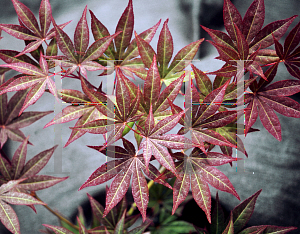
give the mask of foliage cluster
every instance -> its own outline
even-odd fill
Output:
[[[86,133],[103,135],[104,142],[101,146],[88,146],[112,159],[96,170],[79,189],[99,185],[113,179],[107,191],[105,208],[88,194],[95,221],[90,225],[85,222],[81,212],[78,217],[77,224],[73,224],[56,212],[62,223],[62,227],[45,224],[44,233],[130,233],[143,233],[147,228],[153,233],[196,233],[232,234],[285,233],[296,228],[265,225],[243,229],[253,213],[255,203],[261,189],[232,210],[229,217],[225,218],[217,197],[217,203],[212,211],[209,184],[219,190],[227,192],[240,199],[231,182],[216,166],[227,164],[242,159],[234,157],[233,150],[237,150],[248,156],[242,141],[238,134],[239,128],[246,134],[258,130],[252,128],[258,117],[268,132],[281,142],[281,126],[275,111],[283,115],[296,118],[300,118],[300,104],[289,97],[300,92],[300,22],[289,32],[283,46],[278,42],[296,17],[275,21],[263,27],[265,14],[264,0],[254,0],[243,18],[230,0],[224,0],[223,19],[227,33],[203,27],[213,39],[209,41],[218,51],[218,59],[225,63],[218,71],[204,72],[191,63],[204,39],[191,43],[182,49],[173,57],[173,40],[168,25],[168,18],[163,24],[155,50],[150,43],[161,22],[139,34],[134,31],[133,4],[131,0],[119,20],[114,35],[110,33],[91,10],[91,26],[94,42],[90,45],[86,6],[75,30],[73,42],[63,29],[69,22],[58,25],[53,18],[49,0],[42,0],[39,11],[39,23],[30,9],[17,0],[12,0],[19,19],[19,25],[0,24],[0,29],[25,42],[24,51],[0,50],[0,58],[6,63],[1,65],[0,94],[0,138],[1,149],[8,139],[22,142],[11,159],[1,150],[0,165],[0,221],[13,233],[21,233],[17,216],[9,204],[25,205],[35,210],[34,205],[43,205],[51,210],[46,204],[39,199],[35,192],[52,186],[66,179],[37,174],[48,162],[56,147],[43,151],[25,163],[28,139],[20,130],[52,112],[23,112],[46,92],[50,92],[57,100],[70,104],[45,127],[78,119],[65,146],[67,146]],[[188,195],[190,188],[195,201],[205,213],[210,226],[203,229],[176,219],[176,211]],[[98,71],[101,77],[115,73],[113,93],[103,91],[102,82],[95,86],[89,82],[87,71]],[[53,77],[60,74],[63,79],[73,79],[81,84],[81,90],[62,89],[57,91]],[[273,82],[279,63],[284,63],[292,79]],[[140,212],[144,223],[134,229],[128,230],[139,217],[132,212],[136,206]],[[134,201],[129,211],[124,197],[130,185]],[[159,196],[162,186],[173,192],[173,197]],[[21,73],[6,80],[3,75],[11,69]],[[174,100],[184,96],[185,108],[175,105]],[[150,220],[148,205],[152,208],[152,214],[160,221]],[[129,131],[134,133],[135,141],[127,140]],[[167,133],[180,125],[181,129],[175,134]],[[143,79],[143,88],[136,84],[135,79]],[[59,73],[52,72],[56,64],[62,68]],[[17,91],[8,102],[7,92]],[[245,117],[245,126],[238,123],[241,117]],[[160,164],[159,170],[152,164],[155,160]],[[219,146],[222,153],[214,152],[215,146]],[[188,88],[184,92],[180,91],[183,85]],[[215,75],[213,82],[207,75]],[[113,144],[122,141],[123,146]],[[237,108],[246,105],[243,110]],[[275,50],[270,47],[275,44]]]

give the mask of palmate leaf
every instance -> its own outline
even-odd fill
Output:
[[[211,218],[210,214],[211,208],[211,197],[209,188],[208,183],[219,190],[231,193],[239,199],[239,197],[236,192],[232,185],[226,176],[221,172],[213,167],[229,163],[235,160],[240,160],[220,153],[208,152],[205,154],[198,148],[194,148],[190,156],[189,157],[180,152],[171,155],[175,158],[180,161],[176,162],[178,174],[180,179],[177,178],[174,184],[173,191],[173,206],[172,213],[174,214],[179,205],[184,201],[189,191],[190,186],[191,184],[192,193],[193,197],[198,205],[205,213],[210,224],[211,222]],[[166,176],[168,172],[164,172],[160,177]]]
[[[205,97],[201,103],[199,103],[198,91],[194,87],[192,94],[193,100],[195,99],[197,103],[193,103],[192,107],[191,124],[185,118],[183,121],[185,127],[180,130],[178,134],[182,134],[190,131],[191,135],[191,141],[205,152],[204,141],[216,145],[227,146],[232,147],[236,147],[220,134],[212,129],[222,127],[232,122],[237,119],[237,115],[236,111],[225,111],[216,113],[219,109],[223,101],[226,89],[230,81],[228,81],[220,87],[212,91]],[[202,86],[201,89],[203,89],[203,83],[200,79],[201,71],[196,68],[192,66],[195,71],[195,75],[197,83]],[[180,111],[180,107],[176,109],[172,108],[173,113],[177,113]],[[211,82],[206,84],[210,90],[211,88]]]
[[[278,64],[275,64],[268,69],[265,73],[265,75],[270,82],[260,80],[257,87],[251,86],[250,87],[253,93],[249,94],[249,103],[245,112],[246,128],[246,134],[250,128],[255,122],[259,114],[262,123],[266,130],[272,134],[277,140],[281,141],[281,130],[280,123],[276,115],[273,110],[288,117],[300,118],[300,104],[292,99],[287,97],[286,97],[300,92],[300,85],[299,81],[293,80],[285,80],[279,81],[269,84],[273,80],[276,73],[277,68]]]
[[[129,0],[127,6],[119,20],[115,32],[123,31],[114,38],[113,42],[107,49],[104,53],[98,60],[101,64],[111,66],[113,62],[113,64],[119,68],[122,73],[134,78],[134,74],[143,79],[145,79],[146,72],[144,64],[140,60],[135,58],[139,55],[138,51],[136,39],[131,40],[134,24],[134,17],[132,0]],[[92,17],[92,32],[96,41],[101,37],[110,35],[106,27],[98,20],[94,14],[90,10]],[[161,21],[161,19],[157,24],[141,33],[139,35],[142,39],[149,43],[152,39]],[[101,75],[105,75],[113,71],[111,67],[108,71],[104,71]]]
[[[177,175],[174,163],[168,151],[161,146],[164,146],[170,149],[181,149],[194,147],[191,141],[183,136],[177,135],[176,134],[162,135],[174,128],[184,113],[184,111],[177,114],[172,115],[163,119],[156,124],[154,122],[154,118],[152,112],[152,107],[151,105],[149,114],[145,122],[144,128],[137,125],[141,133],[139,134],[146,140],[141,143],[140,148],[143,149],[143,154],[146,166],[147,167],[150,160],[152,153],[158,162],[176,175]]]
[[[137,42],[139,53],[143,62],[147,68],[153,66],[154,56],[158,58],[157,63],[158,70],[162,81],[168,86],[174,79],[178,78],[183,74],[181,73],[188,64],[186,64],[186,61],[192,60],[196,54],[200,45],[205,39],[201,39],[188,45],[180,50],[175,56],[172,61],[170,65],[168,65],[171,59],[173,52],[173,42],[172,37],[167,25],[168,20],[166,20],[161,31],[157,47],[157,56],[154,50],[148,42],[142,39],[139,35],[135,34]]]
[[[28,90],[18,91],[7,103],[7,94],[5,93],[0,96],[0,126],[1,124],[0,133],[0,148],[2,148],[8,138],[13,139],[11,140],[22,142],[26,137],[19,129],[30,125],[44,116],[53,112],[54,111],[40,112],[24,112],[18,116],[21,109],[28,93]],[[4,80],[4,75],[1,79],[2,84]]]
[[[39,14],[40,28],[35,16],[34,15],[31,10],[18,0],[12,0],[15,9],[19,19],[21,26],[17,25],[5,24],[0,24],[0,28],[4,31],[13,36],[19,39],[24,40],[28,40],[33,41],[27,45],[22,52],[16,56],[20,56],[24,54],[29,53],[39,48],[44,41],[52,39],[55,35],[53,29],[49,31],[51,23],[52,12],[51,7],[49,0],[42,0],[40,5]],[[64,28],[69,22],[66,23],[59,26],[60,28]]]
[[[210,227],[211,233],[214,234],[223,233],[221,234],[229,233],[233,234],[237,233],[242,234],[253,234],[274,233],[272,234],[279,233],[287,233],[298,228],[294,227],[284,227],[268,225],[255,226],[244,229],[242,228],[246,225],[253,213],[256,201],[258,197],[261,192],[261,189],[254,194],[245,200],[237,206],[230,212],[230,216],[227,220],[227,225],[225,229],[224,222],[224,215],[221,207],[218,202],[218,195],[217,198],[217,202],[213,216],[213,221]],[[218,218],[218,216],[221,211],[221,214]]]
[[[54,124],[58,124],[68,122],[73,120],[79,118],[77,122],[75,123],[74,127],[80,126],[97,119],[105,118],[105,116],[99,112],[95,106],[89,98],[85,94],[80,92],[81,91],[66,89],[58,90],[58,94],[64,102],[73,104],[64,108],[61,113],[56,116],[47,124],[46,124],[44,128],[48,127]],[[67,142],[64,147],[65,147],[80,137],[85,134],[85,132],[74,129],[73,128],[71,134]]]
[[[142,171],[151,179],[155,179],[159,174],[158,170],[150,164],[148,166],[148,171],[146,171],[144,160],[142,155],[136,155],[135,149],[132,143],[122,137],[124,148],[116,146],[107,147],[106,151],[101,149],[104,147],[91,147],[110,157],[116,158],[116,160],[110,161],[98,168],[80,188],[81,189],[91,186],[95,186],[114,178],[107,193],[106,200],[106,206],[104,212],[100,206],[93,202],[92,206],[96,213],[103,215],[103,217],[107,216],[110,210],[118,204],[125,195],[130,184],[131,176],[132,178],[132,192],[135,203],[136,202],[137,206],[141,213],[144,221],[146,220],[146,211],[149,199],[149,195],[148,191],[147,182],[142,172]],[[101,219],[100,222],[111,223],[106,219]],[[160,182],[164,184],[166,182]]]
[[[226,62],[225,66],[217,71],[208,73],[216,75],[228,77],[237,76],[237,69],[235,60],[247,60],[244,65],[244,69],[260,76],[265,79],[263,72],[259,64],[268,64],[279,60],[278,56],[274,55],[274,51],[266,48],[274,44],[274,39],[279,40],[284,34],[296,16],[291,17],[287,19],[275,21],[262,28],[265,16],[264,0],[254,0],[250,7],[248,9],[243,19],[240,14],[230,0],[225,0],[223,11],[224,24],[229,36],[221,31],[209,29],[205,27],[203,27],[211,36],[214,42],[211,42],[217,49],[220,55],[218,58]],[[293,75],[297,74],[298,68],[294,64],[290,64],[288,68]]]
[[[10,231],[15,234],[19,234],[20,232],[20,228],[18,218],[16,214],[10,205],[6,204],[8,203],[16,205],[46,205],[46,204],[36,199],[30,195],[24,193],[16,192],[11,192],[25,179],[19,179],[17,180],[10,180],[10,181],[6,183],[1,185],[0,190],[0,220],[6,228]]]
[[[58,56],[52,56],[46,57],[53,61],[59,62],[64,66],[69,67],[65,75],[67,76],[73,73],[76,69],[78,67],[83,76],[87,78],[87,74],[86,70],[91,71],[99,70],[103,70],[106,68],[94,61],[99,58],[105,51],[114,38],[121,32],[117,32],[113,35],[100,38],[97,40],[88,48],[89,40],[89,31],[87,23],[86,15],[87,7],[85,7],[82,16],[77,25],[74,36],[74,45],[69,37],[55,22],[53,18],[52,19],[53,24],[55,29],[57,44],[60,49],[65,56],[64,57]]]
[[[31,105],[35,103],[43,94],[45,90],[46,85],[48,85],[50,92],[58,99],[54,82],[48,74],[49,72],[49,68],[47,63],[45,59],[41,53],[39,64],[40,68],[37,67],[28,63],[22,62],[12,63],[0,65],[2,67],[7,67],[15,70],[24,74],[24,75],[3,86],[0,92],[0,96],[1,95],[7,92],[16,91],[27,89],[31,87],[27,94],[26,98],[22,107],[19,112],[19,116],[27,108]]]
[[[300,65],[299,52],[300,48],[299,44],[300,32],[300,23],[298,23],[290,32],[287,37],[284,43],[284,46],[281,45],[275,37],[273,37],[273,39],[275,43],[276,54],[280,59],[280,61],[284,62],[288,72],[293,76],[299,79],[300,79],[299,70]]]
[[[3,163],[0,169],[1,173],[4,177],[4,181],[23,179],[18,185],[15,190],[17,193],[19,188],[23,191],[35,191],[47,188],[52,186],[68,178],[66,177],[60,178],[51,176],[47,176],[37,175],[38,172],[43,169],[48,162],[55,150],[56,146],[50,149],[44,151],[38,154],[31,159],[25,164],[27,150],[28,138],[26,138],[16,151],[10,164],[6,159],[1,156]]]
[[[81,77],[83,91],[86,92],[85,93],[95,105],[96,109],[106,118],[91,121],[79,126],[74,127],[73,129],[83,132],[87,132],[95,134],[104,134],[108,132],[112,131],[108,137],[105,145],[103,149],[116,141],[121,138],[126,126],[128,126],[129,123],[137,121],[143,114],[137,114],[138,108],[140,101],[140,97],[138,93],[134,99],[135,100],[131,100],[127,83],[126,77],[122,73],[118,71],[117,74],[117,82],[116,89],[117,91],[116,104],[106,95],[100,92],[94,90],[90,88],[86,85],[88,83]],[[116,112],[115,114],[114,107],[116,107]],[[119,91],[125,91],[123,92],[118,92]]]
[[[167,110],[167,109],[177,96],[181,88],[185,75],[184,74],[180,77],[173,80],[168,87],[167,87],[160,93],[161,88],[160,77],[158,69],[156,62],[156,58],[155,56],[149,70],[148,71],[146,79],[144,85],[144,91],[142,94],[137,87],[134,88],[138,90],[134,92],[140,93],[140,99],[139,110],[144,114],[139,121],[139,126],[144,128],[147,117],[150,113],[150,106],[152,106],[153,113],[151,113],[154,118],[154,122],[152,124],[156,123],[162,119],[171,115],[171,112]],[[127,88],[132,89],[130,81],[126,80]]]

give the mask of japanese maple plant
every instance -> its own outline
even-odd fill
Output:
[[[30,206],[35,211],[34,205],[43,205],[59,218],[61,226],[44,224],[45,228],[40,232],[57,234],[84,233],[204,233],[223,234],[286,233],[297,228],[266,225],[251,227],[245,227],[253,212],[260,190],[238,205],[226,217],[218,200],[218,193],[213,210],[209,184],[217,189],[231,194],[240,199],[229,179],[215,167],[242,159],[235,156],[237,150],[248,156],[238,130],[242,129],[242,135],[256,131],[252,126],[256,122],[259,114],[261,123],[272,136],[281,142],[281,126],[275,111],[285,116],[300,118],[300,104],[288,96],[300,93],[300,22],[288,33],[283,46],[279,42],[297,16],[276,21],[264,26],[265,9],[263,0],[254,0],[243,18],[230,0],[224,0],[223,16],[226,33],[201,26],[213,38],[210,42],[218,51],[218,59],[224,62],[223,67],[215,71],[201,71],[192,62],[204,38],[183,47],[173,58],[173,40],[166,19],[160,31],[156,51],[150,44],[162,21],[138,35],[134,30],[133,1],[129,0],[128,4],[117,24],[115,32],[112,36],[90,9],[91,26],[94,42],[90,44],[87,6],[84,10],[75,30],[74,41],[64,32],[64,27],[70,22],[58,25],[52,15],[49,0],[42,0],[39,11],[39,23],[30,9],[17,0],[12,0],[20,25],[0,24],[0,29],[10,35],[26,42],[23,51],[0,50],[0,57],[4,62],[0,67],[0,145],[1,149],[0,166],[0,220],[11,233],[21,233],[17,215],[9,204]],[[42,112],[24,111],[38,101],[45,91],[50,93],[60,102],[70,103],[44,127],[78,119],[65,146],[72,147],[71,143],[86,133],[103,135],[103,144],[99,146],[88,146],[110,160],[98,168],[79,189],[102,184],[113,179],[106,193],[105,208],[88,193],[94,219],[91,223],[85,223],[80,211],[77,222],[73,223],[49,207],[37,196],[36,191],[47,188],[67,179],[38,174],[52,156],[57,146],[39,153],[26,163],[26,156],[29,139],[20,129],[33,123],[53,111]],[[178,209],[189,194],[190,189],[193,198],[206,215],[208,225],[200,227],[178,219]],[[77,84],[79,90],[57,89],[53,78],[56,74]],[[291,79],[273,82],[279,63],[284,63]],[[21,143],[12,157],[2,150],[8,138]],[[106,75],[113,86],[112,93],[105,92],[101,80]],[[89,80],[87,70],[100,75],[98,84],[92,84]],[[125,197],[130,184],[134,203],[127,204]],[[6,80],[4,74],[12,69],[20,73]],[[131,227],[140,216],[143,220],[140,226]],[[16,92],[8,101],[7,92]],[[175,100],[182,102],[179,106],[174,104]],[[240,118],[244,118],[244,125],[239,122]]]

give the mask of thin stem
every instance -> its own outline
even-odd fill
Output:
[[[127,213],[127,217],[128,216],[132,215],[137,206],[135,202],[131,205],[131,207]],[[154,182],[153,180],[152,180],[148,182],[147,187],[148,185],[148,190],[153,186]],[[163,173],[166,169],[166,168],[162,166],[159,171],[161,173]]]
[[[53,214],[56,216],[62,221],[66,223],[70,226],[77,230],[79,230],[79,227],[70,222],[70,221],[62,216],[62,215],[55,211],[51,209],[48,205],[45,205],[43,206]],[[33,196],[38,200],[43,202],[36,194],[34,191],[33,194],[34,192]]]

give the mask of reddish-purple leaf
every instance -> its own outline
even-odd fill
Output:
[[[10,180],[12,179],[10,175],[11,171],[11,164],[7,159],[2,156],[2,154],[0,154],[0,171],[2,175],[3,175],[6,180]],[[1,193],[2,192],[3,192],[0,186],[0,195]],[[1,141],[1,142],[2,143],[4,141]],[[5,135],[6,137],[6,134]],[[0,139],[2,140],[1,138]]]
[[[177,178],[175,181],[173,188],[173,202],[172,215],[173,215],[178,207],[185,199],[188,194],[190,187],[190,176],[188,170],[188,165],[189,165],[186,161],[186,165],[184,169],[183,173],[179,173],[179,177],[180,179]]]
[[[239,199],[240,200],[239,196],[237,193],[229,180],[222,172],[215,168],[204,164],[198,164],[194,162],[193,165],[197,166],[196,171],[200,169],[201,169],[201,175],[203,179],[204,179],[210,184],[214,187],[222,191],[227,192],[233,195]]]
[[[16,187],[20,188],[18,189],[23,189],[29,191],[33,191],[42,190],[50,187],[67,179],[69,177],[63,177],[61,178],[52,176],[44,175],[35,175],[24,181]]]
[[[17,0],[12,0],[14,7],[19,18],[19,20],[21,20],[23,24],[37,35],[41,36],[38,23],[34,15],[28,7],[27,7],[22,3]]]
[[[204,40],[204,38],[203,38],[191,43],[180,50],[175,56],[173,60],[168,69],[168,73],[166,76],[172,75],[183,70],[188,64],[186,64],[187,62],[188,61],[193,59],[197,52],[200,45]]]
[[[11,204],[16,205],[35,205],[37,204],[42,205],[46,205],[44,202],[40,201],[29,195],[25,193],[15,192],[7,192],[7,193],[0,195],[0,199]]]
[[[26,40],[38,40],[39,38],[32,34],[31,31],[24,27],[18,25],[4,24],[0,24],[0,29],[1,29],[7,33],[17,38],[17,39]]]
[[[280,59],[279,58],[277,55],[275,50],[267,49],[263,49],[259,50],[256,57],[255,56],[255,61],[262,65],[269,64],[277,62],[279,62]]]
[[[159,121],[152,130],[151,133],[152,136],[155,136],[164,134],[174,128],[177,124],[180,119],[184,113],[186,111],[183,111],[177,114],[173,115],[172,115],[163,119],[164,120]]]
[[[220,59],[227,62],[231,64],[234,63],[235,60],[239,60],[239,55],[235,49],[234,50],[225,46],[220,45],[215,43],[216,42],[210,41],[208,42],[210,43],[217,49],[220,56]]]
[[[38,49],[42,44],[44,41],[40,39],[37,40],[32,42],[27,45],[22,52],[21,52],[16,56],[20,56],[33,51]]]
[[[73,129],[88,132],[94,134],[104,134],[114,129],[115,129],[116,124],[113,122],[106,119],[98,119],[96,120],[95,120],[88,122],[81,126],[77,126],[70,129]]]
[[[12,164],[12,178],[15,179],[19,178],[19,174],[20,175],[23,168],[25,164],[26,159],[27,147],[28,138],[29,138],[28,136],[17,149],[15,152],[11,162]]]
[[[129,188],[131,176],[134,169],[135,165],[132,164],[133,160],[128,166],[119,173],[117,175],[114,179],[110,186],[109,190],[106,195],[106,203],[105,210],[103,216],[104,217],[106,216],[113,207],[117,205],[117,204],[124,196]]]
[[[236,75],[237,71],[237,67],[235,66],[225,66],[227,67],[222,67],[222,68],[216,71],[207,73],[209,75],[216,75],[222,77],[231,77]]]
[[[249,52],[249,47],[247,42],[244,36],[238,26],[234,23],[235,28],[236,32],[236,39],[237,47],[240,57],[241,60],[246,60],[248,58]]]
[[[168,135],[156,136],[151,137],[151,141],[154,142],[158,143],[170,149],[184,149],[191,148],[194,146],[191,140],[181,135],[173,134],[166,134]]]
[[[52,22],[54,26],[56,34],[57,43],[62,53],[72,62],[76,62],[77,60],[75,52],[74,46],[70,38],[55,22],[53,18],[52,17]]]
[[[147,207],[149,200],[149,194],[148,189],[147,182],[141,170],[141,164],[143,164],[139,161],[141,160],[135,159],[135,166],[133,171],[132,180],[132,194],[135,202],[138,208],[141,213],[143,218],[143,222],[145,222],[147,217],[146,214]]]
[[[173,51],[173,41],[172,36],[169,30],[168,25],[168,18],[164,23],[163,27],[159,36],[159,38],[157,46],[157,60],[160,65],[160,70],[162,77],[166,77],[165,76],[167,73],[168,65],[172,57]]]
[[[210,29],[205,27],[201,25],[202,28],[209,34],[216,44],[223,46],[224,46],[233,50],[235,50],[235,46],[231,38],[225,33],[221,31],[217,30]]]
[[[245,200],[237,206],[232,210],[234,230],[237,232],[238,232],[246,225],[253,213],[255,205],[257,198],[261,192],[261,190],[260,190]]]
[[[284,57],[285,57],[293,52],[293,51],[297,46],[299,44],[300,36],[300,21],[291,31],[288,35],[285,40],[284,47]]]
[[[260,96],[259,99],[264,101],[268,106],[276,111],[281,114],[288,117],[300,118],[300,104],[292,99],[287,97],[271,96]]]
[[[19,63],[12,63],[8,64],[0,65],[2,67],[7,67],[15,70],[24,74],[36,76],[44,76],[45,74],[39,69],[35,66],[31,65],[32,64],[21,62],[17,62]]]
[[[284,54],[283,47],[274,36],[275,35],[271,35],[273,36],[273,38],[275,45],[276,53],[281,60],[285,59],[284,58]]]
[[[224,0],[223,13],[223,15],[224,25],[229,35],[233,41],[237,41],[238,39],[238,38],[235,26],[233,25],[236,24],[241,30],[242,26],[242,18],[240,14],[234,5],[232,4],[230,0]]]
[[[48,127],[54,124],[58,124],[68,122],[73,120],[79,118],[90,109],[94,108],[95,107],[83,106],[66,106],[62,111],[62,112],[55,116],[54,119],[44,126],[44,128]]]
[[[26,179],[19,179],[17,180],[10,180],[10,181],[6,183],[1,185],[0,190],[0,194],[3,194],[13,189],[20,183]]]
[[[210,93],[212,92],[212,83],[208,76],[205,73],[198,69],[192,64],[191,65],[191,66],[195,75],[196,82],[199,89],[202,94],[206,96]]]
[[[42,37],[46,37],[46,35],[50,27],[51,23],[51,19],[52,11],[51,6],[49,0],[42,0],[40,6],[39,13],[39,17],[41,29]]]
[[[121,170],[125,170],[126,168],[124,167],[128,164],[122,160],[113,160],[115,161],[110,161],[104,164],[94,171],[92,174],[88,179],[79,189],[80,190],[86,187],[93,186],[95,186],[106,182],[116,176]]]
[[[156,61],[156,57],[154,55],[153,60],[153,61],[149,69],[146,80],[144,86],[144,98],[147,109],[151,108],[150,107],[150,105],[153,105],[157,99],[158,95],[159,97],[161,87],[160,82],[160,76],[158,70]]]
[[[20,234],[20,229],[19,222],[17,216],[15,212],[11,207],[11,206],[6,203],[2,201],[0,201],[0,219],[4,226],[10,231],[15,234]]]
[[[52,148],[41,152],[28,161],[24,167],[22,171],[22,175],[21,178],[28,178],[28,177],[36,175],[39,171],[43,169],[50,159],[52,155],[57,147],[57,145],[53,147]]]
[[[75,50],[78,55],[79,53],[79,57],[82,57],[88,47],[89,43],[89,33],[87,21],[86,17],[87,7],[88,6],[86,6],[83,12],[82,16],[79,21],[76,27],[74,35],[74,40]]]
[[[219,88],[214,90],[209,94],[207,95],[201,104],[197,109],[197,112],[194,114],[193,112],[193,119],[196,121],[193,121],[193,126],[197,126],[199,124],[204,120],[213,114],[218,110],[221,105],[223,101],[224,95],[227,87],[229,83],[229,81],[226,82],[226,83]]]
[[[101,38],[93,43],[88,49],[85,54],[84,58],[81,60],[85,61],[89,61],[94,60],[98,58],[105,52],[112,41],[116,36],[120,34],[120,32],[116,32],[118,33],[102,38]]]
[[[117,84],[116,87],[116,99],[118,110],[120,114],[124,121],[125,121],[129,111],[130,105],[131,100],[130,99],[129,91],[125,84],[125,80],[121,77],[123,76],[119,76],[119,73],[116,73]]]
[[[159,163],[167,169],[171,171],[171,172],[177,176],[179,176],[178,175],[175,168],[174,162],[171,156],[167,150],[160,145],[154,142],[150,141],[151,143],[152,153]]]
[[[273,135],[277,140],[281,141],[281,126],[279,120],[277,116],[274,112],[261,98],[257,98],[257,103],[258,111],[260,118],[260,119],[263,125],[269,133]]]
[[[291,75],[299,79],[300,79],[300,70],[297,66],[292,63],[285,62],[285,66],[287,67],[287,70],[290,74]]]
[[[290,96],[300,92],[300,81],[294,80],[281,80],[283,81],[278,81],[271,84],[264,88],[260,89],[260,94],[264,95],[279,96]]]
[[[124,62],[126,62],[131,59],[138,56],[139,55],[138,50],[136,39],[137,38],[134,38],[126,50],[126,52],[122,55],[123,61],[121,64],[122,66]],[[150,43],[150,42],[154,36],[158,27],[159,27],[161,20],[159,20],[159,21],[157,24],[141,33],[138,36],[146,42]]]
[[[236,147],[228,141],[223,136],[216,132],[212,130],[196,129],[194,129],[191,131],[192,135],[192,139],[193,143],[202,145],[205,141],[215,145],[223,145],[225,146]]]
[[[36,84],[32,87],[28,93],[24,102],[24,104],[21,110],[20,111],[19,115],[27,108],[31,105],[35,103],[43,94],[46,86],[46,80],[45,80]]]
[[[44,224],[42,225],[52,230],[52,232],[53,230],[55,234],[74,234],[74,233],[63,227],[62,227],[51,225]]]
[[[129,0],[129,2],[120,19],[117,25],[115,33],[122,31],[122,33],[118,35],[115,39],[115,45],[117,50],[116,59],[121,59],[121,57],[125,50],[128,46],[130,42],[132,36],[134,24],[134,18],[132,0]]]
[[[296,17],[297,16],[293,16],[287,19],[281,20],[280,20],[273,22],[264,27],[257,35],[251,43],[249,47],[250,47],[251,51],[256,51],[259,47],[262,49],[268,47],[274,43],[274,41],[272,35],[273,34],[276,39],[279,40],[284,34],[287,30],[290,25]]]
[[[222,127],[234,121],[237,117],[237,112],[235,111],[222,111],[210,116],[210,117],[201,122],[201,128],[217,128]]]
[[[256,121],[258,116],[258,112],[257,107],[258,103],[257,98],[254,98],[248,105],[245,112],[245,134],[247,134],[247,133],[251,127]]]
[[[203,180],[198,172],[193,169],[195,168],[192,168],[193,172],[191,174],[191,186],[192,194],[194,199],[198,205],[205,213],[208,221],[211,223],[211,196],[209,187],[206,181]]]
[[[153,63],[153,58],[156,54],[150,44],[138,36],[135,31],[135,36],[138,49],[139,53],[144,64],[147,68],[151,68],[150,67]]]
[[[244,35],[247,42],[250,43],[254,37],[255,37],[262,27],[264,22],[265,14],[264,0],[255,0],[250,6],[247,11],[243,19],[243,35]]]

